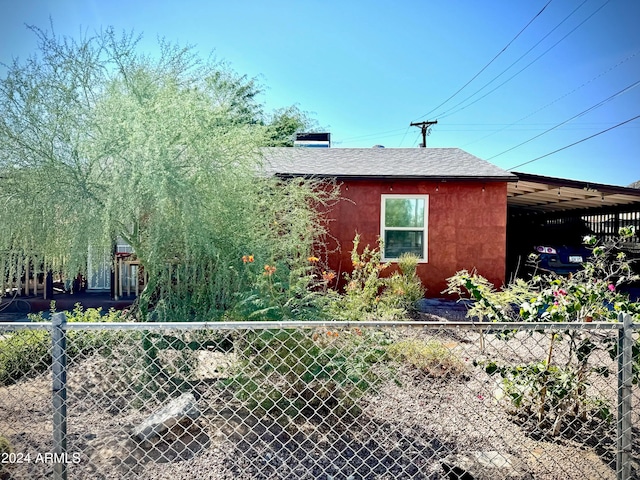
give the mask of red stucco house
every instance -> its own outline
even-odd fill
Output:
[[[403,252],[415,252],[421,259],[417,272],[427,290],[426,297],[439,297],[446,286],[446,279],[460,269],[475,269],[498,287],[505,283],[507,208],[507,184],[517,180],[516,176],[458,148],[267,148],[263,150],[265,167],[270,174],[286,177],[336,178],[340,183],[343,200],[331,210],[330,232],[340,248],[329,257],[329,267],[337,272],[351,271],[352,240],[357,232],[361,237],[361,245],[376,245],[379,236],[384,239],[384,260],[392,262]]]

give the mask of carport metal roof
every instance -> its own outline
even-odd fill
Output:
[[[507,203],[512,213],[537,213],[542,214],[546,213],[555,214],[563,212],[569,213],[573,211],[582,210],[594,211],[599,210],[640,210],[640,189],[564,179],[523,173],[511,172],[518,176],[517,182],[509,182],[507,188],[508,194]]]

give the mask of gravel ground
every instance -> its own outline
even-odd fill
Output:
[[[357,402],[362,412],[355,415],[334,415],[330,409],[321,409],[292,421],[255,415],[227,390],[218,387],[225,366],[234,360],[215,351],[193,388],[203,414],[195,426],[176,441],[160,442],[149,449],[133,440],[131,432],[161,401],[146,409],[134,408],[131,390],[126,390],[129,379],[103,357],[94,356],[72,364],[69,371],[68,430],[68,451],[75,455],[68,466],[69,479],[109,479],[114,478],[177,479],[447,479],[447,470],[464,462],[460,459],[481,453],[508,460],[505,470],[491,469],[468,478],[613,479],[615,425],[587,421],[557,437],[546,436],[507,411],[494,397],[497,382],[472,361],[490,357],[511,361],[544,358],[548,344],[543,337],[520,332],[508,343],[486,334],[483,353],[479,333],[462,330],[395,329],[389,334],[398,338],[437,338],[464,363],[463,373],[433,377],[407,365],[392,371],[384,367],[378,373],[384,380]],[[8,436],[16,453],[31,454],[31,461],[0,469],[0,480],[51,478],[51,463],[34,461],[37,454],[51,451],[50,375],[43,374],[0,389],[0,435]],[[432,320],[461,319],[458,304],[426,307],[422,318]],[[615,399],[615,375],[589,387],[603,397]],[[636,439],[640,422],[640,395],[634,386]],[[611,366],[607,355],[593,359]],[[634,458],[640,459],[640,447],[634,444]]]

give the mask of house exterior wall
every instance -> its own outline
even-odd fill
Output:
[[[355,180],[342,180],[342,199],[329,215],[332,220],[328,228],[341,250],[329,256],[329,267],[341,274],[352,270],[350,255],[355,234],[359,233],[361,238],[360,249],[368,244],[374,247],[380,234],[381,210],[381,194],[428,195],[428,262],[419,264],[418,273],[426,289],[426,297],[441,297],[446,285],[446,279],[462,269],[475,269],[498,287],[504,284],[505,277],[507,199],[507,186],[505,182],[459,181],[436,181],[371,179]]]

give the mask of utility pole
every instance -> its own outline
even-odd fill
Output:
[[[429,121],[410,123],[410,126],[414,126],[422,128],[421,129],[422,137],[423,141],[421,145],[421,147],[426,148],[426,137],[430,132],[430,127],[433,125],[438,123],[437,120],[435,121]]]

